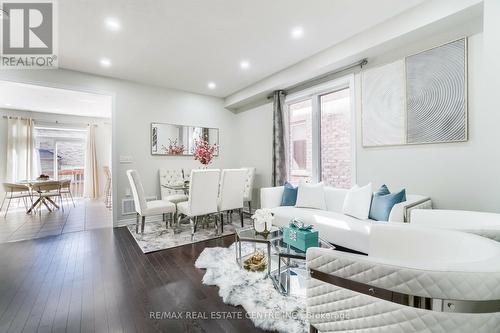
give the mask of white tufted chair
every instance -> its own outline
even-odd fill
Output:
[[[254,183],[256,168],[252,167],[244,167],[241,169],[245,169],[247,171],[246,176],[245,184],[244,199],[244,203],[248,203],[249,214],[252,214],[252,208],[251,206]]]
[[[197,229],[197,227],[199,218],[211,215],[214,215],[216,228],[218,228],[218,194],[219,188],[220,170],[216,169],[210,169],[206,170],[192,170],[191,172],[189,192],[189,197],[188,201],[181,202],[177,204],[178,224],[185,217],[189,218],[192,230],[192,239]]]
[[[244,196],[244,192],[247,175],[247,169],[224,169],[222,172],[220,185],[218,205],[218,209],[221,214],[221,223],[223,220],[222,212],[231,212],[235,210],[239,211],[242,228],[244,225],[243,214]],[[224,226],[222,222],[220,227]],[[232,216],[229,213],[228,216]]]
[[[164,186],[166,185],[175,185],[183,183],[184,181],[182,169],[159,169],[160,184],[161,194],[161,199],[164,200],[169,201],[175,204],[188,200],[188,197],[183,191],[170,189]]]
[[[133,196],[135,208],[137,214],[136,229],[137,234],[139,230],[139,218],[142,217],[141,233],[144,233],[145,219],[147,216],[162,215],[165,221],[168,228],[168,223],[166,218],[166,214],[170,214],[171,219],[173,219],[173,215],[176,210],[176,205],[168,201],[160,200],[155,200],[147,202],[145,198],[144,191],[138,172],[135,170],[127,170],[127,177],[128,177]]]
[[[384,224],[373,226],[371,230],[368,256],[311,247],[306,253],[307,266],[311,274],[306,293],[308,314],[312,332],[430,332],[455,333],[476,332],[481,333],[500,332],[500,243],[475,235],[458,231],[442,230],[406,224]]]

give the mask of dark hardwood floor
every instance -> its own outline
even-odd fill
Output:
[[[219,296],[217,287],[202,285],[201,281],[204,271],[194,267],[195,260],[205,247],[228,246],[235,240],[232,236],[143,255],[126,228],[108,228],[64,234],[34,240],[0,244],[0,332],[198,332],[260,332],[245,316],[244,309],[224,304]],[[186,319],[184,313],[181,319],[150,319],[151,312],[159,312],[162,317],[165,313],[190,311],[192,319]],[[221,311],[244,319],[204,319],[199,316],[209,316],[212,311]]]

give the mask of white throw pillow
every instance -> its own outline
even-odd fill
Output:
[[[298,190],[296,203],[295,207],[307,208],[311,208],[315,209],[326,210],[326,206],[324,190],[324,186],[322,182],[315,184],[310,184],[301,182],[298,187]]]
[[[344,201],[343,208],[343,213],[350,216],[363,220],[368,219],[370,208],[372,196],[372,184],[370,183],[362,187],[356,185],[348,191]]]

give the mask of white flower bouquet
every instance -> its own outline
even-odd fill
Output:
[[[274,219],[274,214],[268,209],[259,209],[255,211],[254,215],[251,216],[254,222],[254,228],[257,233],[263,233],[268,234],[271,229],[272,223]]]

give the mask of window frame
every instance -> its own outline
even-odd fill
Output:
[[[303,90],[292,93],[286,96],[285,100],[286,114],[286,136],[291,136],[291,129],[289,107],[292,104],[298,103],[307,100],[311,100],[312,134],[312,180],[319,183],[322,179],[321,153],[321,96],[325,95],[349,88],[350,90],[351,132],[351,186],[357,183],[357,156],[356,152],[357,142],[357,123],[356,110],[355,87],[354,74],[350,74]],[[287,176],[290,180],[290,174],[291,156],[287,156]],[[290,137],[287,137],[285,141],[290,143]]]

